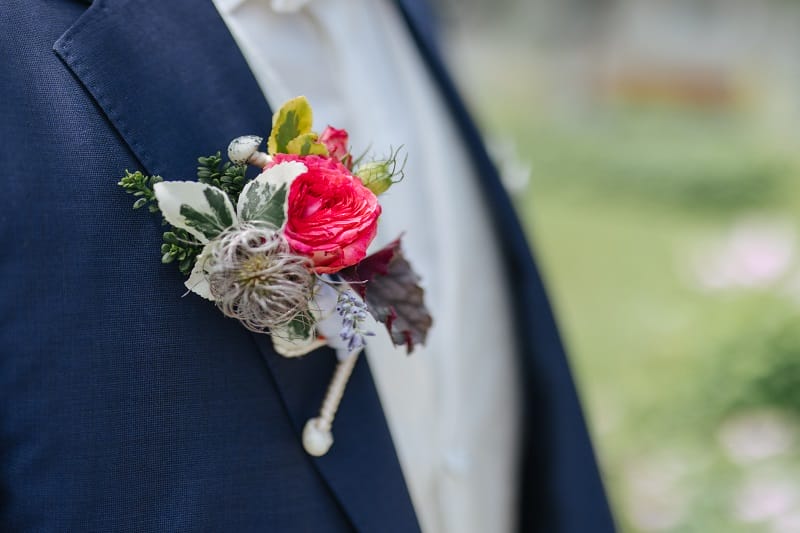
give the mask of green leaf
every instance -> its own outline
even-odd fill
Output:
[[[272,130],[267,144],[268,154],[287,153],[289,143],[297,137],[311,132],[313,117],[311,106],[304,96],[300,96],[286,102],[273,116]]]
[[[225,194],[218,189],[211,187],[206,187],[203,193],[211,210],[210,212],[202,212],[187,204],[182,204],[180,208],[180,213],[185,219],[187,225],[198,230],[210,240],[216,237],[227,228],[233,225],[233,213],[229,210]]]
[[[195,262],[197,258],[196,256],[188,256],[184,258],[179,262],[179,269],[182,273],[186,274],[191,272],[194,266]]]
[[[285,325],[278,328],[274,328],[271,332],[272,339],[275,350],[280,354],[286,357],[296,357],[304,355],[318,347],[326,345],[324,341],[317,338],[315,324],[315,319],[313,315],[310,311],[306,310],[299,313],[289,322]]]
[[[220,229],[224,229],[233,225],[233,213],[230,211],[226,202],[226,198],[225,193],[215,188],[207,188],[204,193],[209,205],[214,213],[215,217],[220,223]]]
[[[203,250],[203,246],[189,233],[185,230],[177,228],[173,231],[164,232],[162,236],[163,242],[161,246],[162,260],[163,263],[170,263],[178,261],[178,267],[181,272],[188,275],[192,270],[199,254]]]
[[[220,151],[210,156],[198,158],[197,176],[199,182],[213,186],[225,192],[234,204],[236,203],[245,183],[245,179],[246,165],[234,165],[228,161],[223,163]]]
[[[218,236],[225,228],[219,224],[219,220],[211,214],[201,212],[186,204],[182,204],[180,208],[180,213],[185,219],[185,224],[191,228],[195,229],[204,235],[208,239],[212,239]]]
[[[308,168],[300,162],[291,161],[279,164],[269,168],[246,185],[239,198],[237,210],[242,221],[263,222],[279,230],[284,225],[286,218],[288,191],[292,181],[298,176],[306,172]]]
[[[303,311],[294,316],[291,321],[287,324],[286,329],[290,340],[302,340],[309,339],[312,335],[313,331],[314,319],[309,311]]]
[[[132,173],[126,170],[124,175],[117,184],[127,192],[137,198],[133,205],[133,209],[138,209],[149,204],[150,213],[158,210],[153,189],[155,184],[164,180],[159,176],[148,176],[139,171]]]
[[[311,132],[300,135],[292,140],[287,144],[287,153],[299,155],[317,155],[326,156],[328,155],[328,151],[324,144],[317,142],[318,136],[316,133]]]
[[[211,186],[194,182],[161,182],[154,186],[155,195],[159,206],[167,222],[174,226],[187,231],[202,243],[214,238],[227,228],[235,224],[237,220],[232,204],[226,194],[221,190]]]
[[[264,222],[277,229],[283,226],[286,216],[284,206],[286,202],[287,188],[285,183],[277,187],[269,183],[255,185],[247,188],[243,196],[245,200],[244,206],[240,214],[243,221],[257,221]]]

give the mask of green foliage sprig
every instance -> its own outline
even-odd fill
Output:
[[[163,242],[161,249],[162,256],[161,261],[165,264],[176,262],[180,272],[186,275],[190,274],[203,247],[193,236],[183,229],[178,228],[174,228],[170,231],[164,232],[162,236]]]
[[[219,188],[227,194],[235,206],[244,187],[246,166],[244,165],[235,165],[228,161],[223,163],[220,151],[215,154],[205,157],[198,158],[197,176],[199,182]]]
[[[139,171],[132,173],[126,170],[124,175],[118,183],[127,193],[132,194],[138,198],[133,205],[133,209],[138,209],[147,206],[150,212],[154,213],[160,211],[155,198],[153,186],[164,179],[159,176],[149,176],[145,175]]]
[[[162,236],[163,242],[161,249],[162,256],[161,261],[165,264],[176,262],[181,273],[187,275],[191,273],[197,257],[202,252],[202,244],[186,231],[179,228],[174,228],[170,231],[164,232]],[[160,211],[152,186],[164,180],[159,176],[149,176],[137,171],[132,173],[126,170],[124,175],[117,184],[130,194],[138,198],[133,205],[133,209],[139,209],[146,206],[152,214]]]

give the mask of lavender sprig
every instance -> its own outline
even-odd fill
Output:
[[[342,320],[342,328],[339,335],[342,340],[347,342],[347,349],[351,353],[364,348],[366,345],[366,337],[375,335],[374,332],[364,329],[364,323],[369,315],[366,304],[351,291],[339,293],[336,310]]]

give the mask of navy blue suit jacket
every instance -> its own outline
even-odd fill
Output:
[[[0,528],[5,531],[312,531],[415,532],[418,526],[367,363],[362,357],[347,389],[337,421],[336,444],[328,455],[314,460],[302,450],[299,434],[306,419],[316,412],[334,367],[334,355],[323,350],[296,361],[277,357],[267,336],[251,334],[198,297],[181,298],[183,279],[174,266],[159,263],[160,221],[131,210],[131,199],[115,183],[124,169],[140,169],[176,180],[194,176],[196,156],[215,152],[237,135],[268,131],[271,111],[228,31],[209,0],[96,0],[92,5],[74,0],[5,0],[0,8],[0,458]],[[612,521],[569,370],[543,287],[521,230],[479,136],[435,51],[429,15],[423,2],[397,3],[473,157],[483,194],[491,206],[514,294],[526,417],[520,515],[520,530],[577,533],[613,531]]]

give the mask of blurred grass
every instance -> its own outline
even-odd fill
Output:
[[[800,211],[799,158],[792,150],[792,142],[745,110],[709,111],[695,108],[602,106],[568,113],[522,107],[519,100],[494,97],[490,106],[479,108],[488,131],[513,136],[532,171],[531,184],[516,197],[555,303],[618,519],[626,531],[725,532],[781,531],[781,515],[742,519],[743,495],[752,479],[798,479],[798,447],[742,465],[730,459],[719,439],[721,428],[732,417],[771,408],[782,415],[791,431],[800,413],[800,333],[797,304],[786,295],[784,280],[756,289],[703,290],[690,280],[689,256],[701,240],[721,235],[746,215],[780,217],[796,228]],[[782,513],[800,512],[800,502],[795,502]]]
[[[786,176],[788,160],[778,149],[753,138],[752,125],[743,117],[716,112],[689,113],[671,108],[613,108],[582,117],[580,124],[550,121],[520,125],[519,138],[531,151],[528,155],[534,164],[535,182],[539,189],[548,185],[609,196],[624,196],[637,202],[644,200],[663,206],[709,210],[757,206],[774,199]]]

